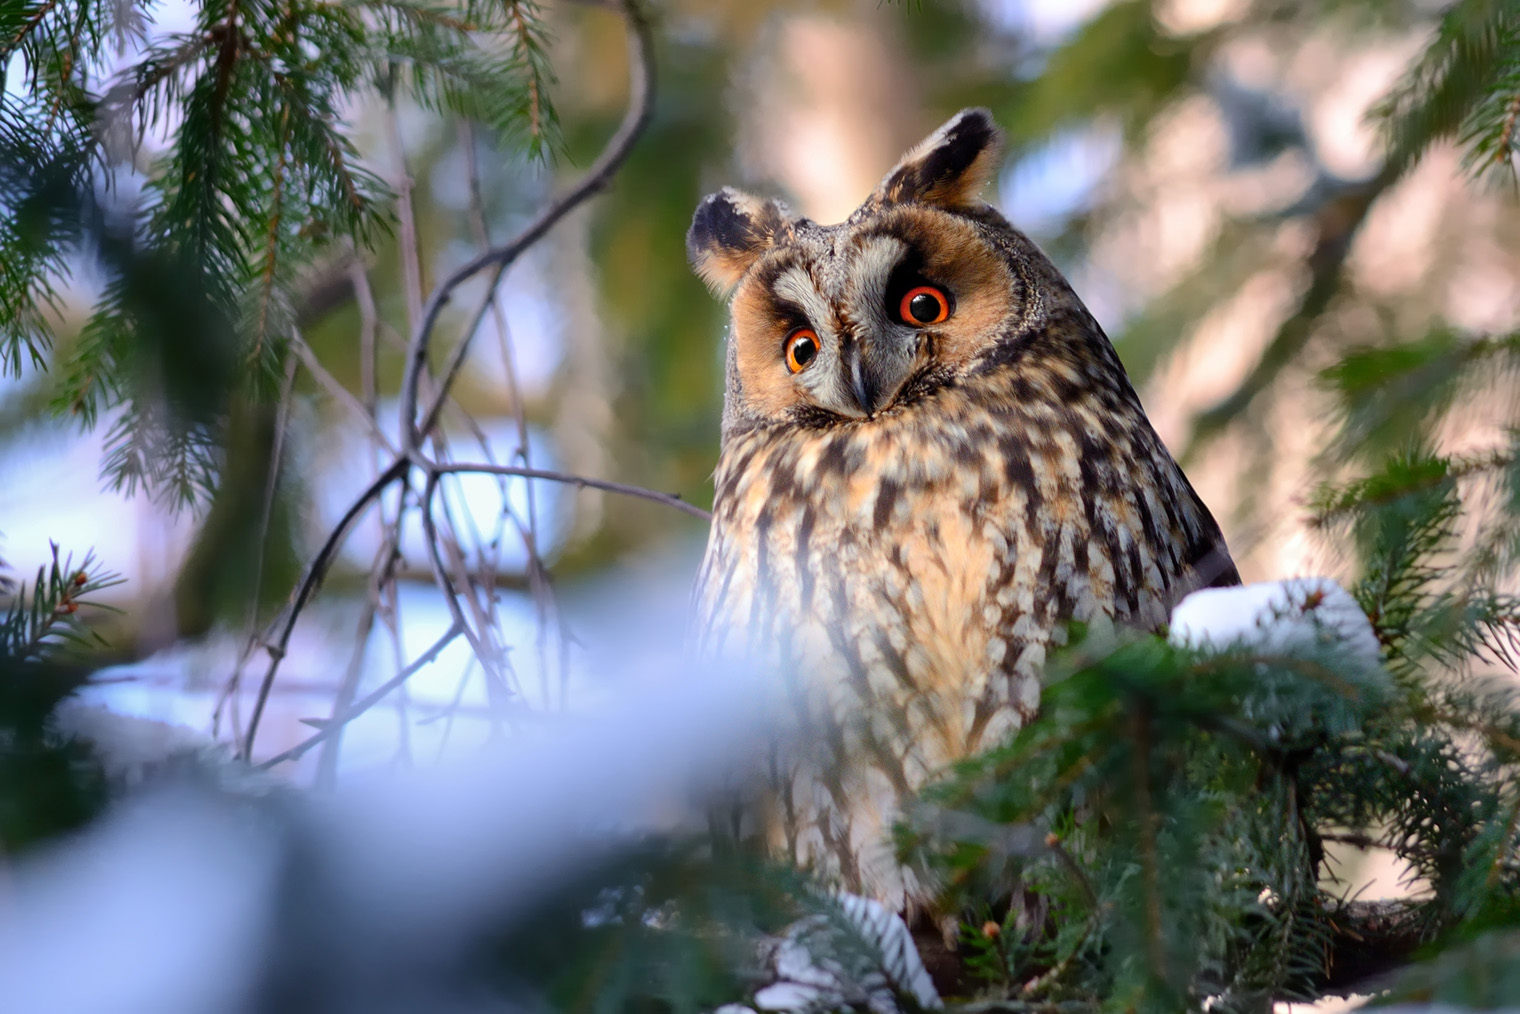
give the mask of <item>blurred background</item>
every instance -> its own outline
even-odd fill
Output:
[[[904,151],[964,105],[990,106],[1009,139],[991,201],[1054,257],[1112,339],[1160,433],[1222,524],[1245,581],[1319,573],[1346,579],[1353,565],[1311,526],[1308,498],[1318,484],[1354,473],[1359,461],[1321,373],[1353,348],[1508,332],[1520,325],[1520,219],[1512,194],[1468,179],[1455,148],[1438,145],[1410,168],[1388,169],[1372,108],[1388,95],[1431,39],[1438,5],[1417,0],[993,0],[919,3],[667,0],[652,9],[656,90],[651,123],[608,189],[573,213],[504,275],[487,312],[487,275],[470,282],[443,314],[434,371],[465,328],[474,336],[441,425],[447,439],[497,460],[638,485],[708,507],[718,443],[724,310],[687,269],[683,235],[698,199],[725,184],[777,195],[819,221],[842,220]],[[188,505],[105,482],[113,417],[89,427],[48,412],[58,373],[27,366],[0,389],[0,555],[23,578],[50,559],[49,540],[96,556],[126,580],[97,596],[121,611],[93,620],[113,664],[89,693],[112,709],[241,740],[267,660],[262,646],[323,539],[389,459],[382,434],[396,434],[405,342],[432,285],[492,241],[501,242],[595,158],[630,101],[623,19],[594,3],[553,3],[541,9],[561,140],[543,160],[435,109],[367,92],[341,111],[359,156],[406,204],[398,226],[368,249],[326,258],[292,282],[300,361],[270,410],[233,420],[216,491]],[[444,482],[457,565],[474,575],[479,629],[493,631],[498,674],[458,638],[367,712],[281,769],[304,779],[441,755],[513,727],[489,689],[501,677],[536,719],[659,671],[681,652],[688,589],[705,539],[705,523],[663,505],[558,483],[473,475]],[[452,622],[412,510],[393,557],[385,551],[386,523],[403,505],[395,489],[351,531],[318,595],[295,624],[253,754],[264,761],[306,741],[319,722],[408,669]],[[1442,452],[1480,454],[1505,445],[1506,377],[1468,389],[1435,436]],[[57,358],[78,342],[102,283],[81,263],[60,290]],[[147,37],[192,26],[196,10],[165,3]],[[172,121],[146,133],[143,159],[173,136]],[[26,88],[14,65],[7,92]]]

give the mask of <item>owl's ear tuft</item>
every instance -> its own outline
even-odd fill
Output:
[[[727,187],[703,199],[696,209],[686,240],[688,258],[694,270],[715,294],[721,297],[732,291],[749,267],[791,229],[791,218],[785,206],[775,199],[757,197]]]
[[[869,203],[887,205],[913,202],[952,207],[974,204],[980,191],[994,173],[1001,155],[1002,137],[988,109],[970,108],[958,113],[924,141],[908,152],[885,178]]]

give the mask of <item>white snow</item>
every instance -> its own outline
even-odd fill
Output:
[[[0,911],[0,1010],[44,1014],[109,1011],[113,1014],[217,1014],[245,1009],[257,962],[260,933],[265,929],[274,896],[277,855],[269,841],[233,812],[208,805],[205,796],[172,792],[135,801],[76,839],[16,869]]]
[[[139,782],[154,769],[186,754],[221,759],[230,757],[230,750],[207,735],[188,727],[117,712],[105,705],[77,697],[72,697],[60,703],[51,716],[52,731],[68,739],[80,739],[91,745],[109,776],[131,784]]]
[[[1192,593],[1176,606],[1171,617],[1170,638],[1176,645],[1219,648],[1243,647],[1265,653],[1287,655],[1332,651],[1345,660],[1373,668],[1380,664],[1380,648],[1371,624],[1353,597],[1335,581],[1320,576],[1259,583],[1230,588],[1209,588]]]

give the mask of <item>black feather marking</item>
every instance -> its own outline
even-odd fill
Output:
[[[885,478],[880,484],[875,502],[873,518],[873,527],[878,532],[883,531],[891,520],[895,505],[901,492],[901,487],[897,482]]]
[[[939,143],[922,157],[900,168],[885,189],[890,198],[897,201],[910,201],[922,199],[944,184],[954,181],[968,170],[988,147],[997,143],[998,132],[989,115],[983,110],[970,110],[952,123]]]
[[[816,584],[816,578],[812,571],[809,549],[809,544],[816,521],[816,510],[810,505],[804,505],[796,534],[796,565],[800,583],[801,597],[801,608],[805,611],[811,610],[813,597]]]

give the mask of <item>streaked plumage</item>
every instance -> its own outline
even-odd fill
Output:
[[[777,752],[761,815],[768,834],[800,862],[817,864],[846,887],[898,904],[921,893],[892,859],[884,834],[899,803],[943,765],[995,741],[1035,714],[1041,666],[1072,620],[1158,627],[1181,596],[1200,586],[1239,582],[1218,527],[1152,429],[1108,339],[1047,257],[976,196],[995,167],[998,135],[986,111],[968,109],[907,155],[848,221],[829,227],[791,216],[780,203],[724,190],[699,205],[687,243],[694,267],[718,292],[732,291],[725,407],[712,532],[696,590],[697,642],[704,655],[766,666],[785,683],[797,710],[798,734]],[[909,303],[921,289],[944,296],[948,317],[929,325],[934,302]]]

